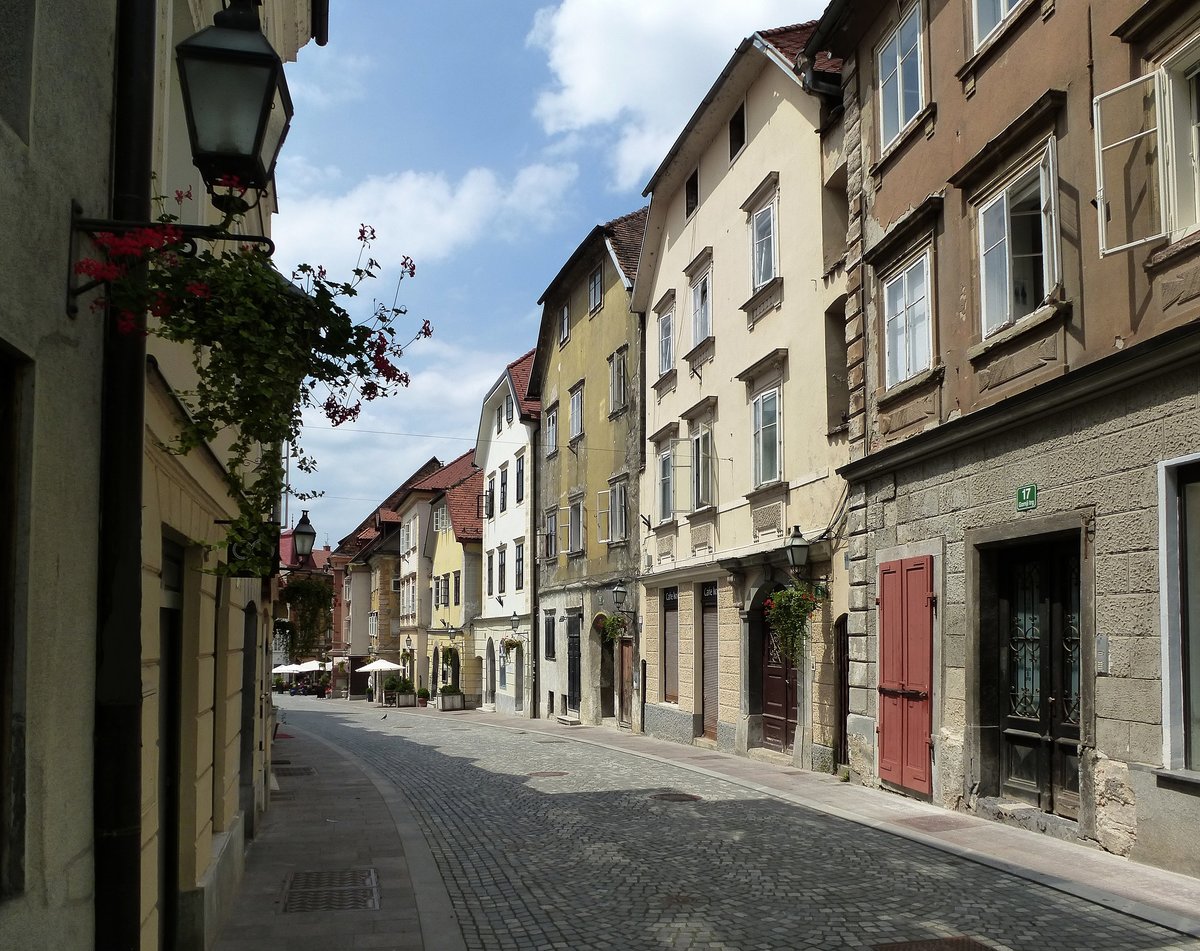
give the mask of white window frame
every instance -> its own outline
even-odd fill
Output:
[[[391,592],[400,592],[402,589],[402,579],[398,576],[393,576],[391,584]]]
[[[570,401],[569,438],[573,441],[583,436],[583,387],[580,383],[570,394]]]
[[[546,415],[545,433],[546,435],[546,455],[551,456],[558,451],[558,446],[557,407],[549,410]]]
[[[706,424],[700,424],[689,437],[691,453],[691,500],[694,511],[714,505],[713,478],[712,428]]]
[[[582,501],[570,502],[568,518],[568,555],[577,554],[583,551],[585,543],[584,532],[584,514]]]
[[[984,31],[981,27],[979,15],[980,11],[981,0],[972,0],[972,12],[973,34],[975,38],[975,48],[977,49],[985,43],[989,38],[1000,30],[1003,25],[1023,0],[994,0],[1000,7],[999,15],[995,23]]]
[[[713,335],[712,322],[712,270],[709,266],[691,285],[693,346],[699,345],[702,341]]]
[[[671,370],[674,365],[673,325],[673,311],[668,311],[658,317],[659,343],[659,358],[658,367],[660,376]]]
[[[927,249],[918,256],[910,259],[883,282],[885,373],[885,388],[890,388],[931,367],[932,360],[931,252]],[[924,332],[914,333],[914,309],[919,305],[923,308]],[[923,289],[921,298],[912,298],[915,272],[920,272]],[[892,298],[894,289],[899,289],[901,305],[897,313],[893,311]],[[920,353],[913,345],[924,342],[924,362],[920,358]],[[895,335],[901,345],[897,354],[893,339]],[[898,333],[893,334],[893,327],[898,327]]]
[[[778,273],[777,205],[773,196],[770,201],[752,213],[749,218],[752,288],[756,292],[776,277]],[[770,229],[764,238],[759,238],[759,222],[765,219],[768,223]],[[762,255],[763,245],[769,241],[766,258]]]
[[[496,513],[495,498],[495,475],[493,474],[488,476],[487,488],[485,498],[485,516],[489,519],[494,518]]]
[[[522,591],[524,587],[525,560],[524,555],[524,542],[519,541],[514,543],[514,591]]]
[[[589,275],[588,283],[589,305],[589,313],[595,313],[603,304],[603,261]]]
[[[674,487],[673,482],[674,476],[672,454],[672,449],[668,447],[659,452],[658,457],[659,467],[656,480],[658,491],[659,523],[670,521],[674,516]]]
[[[499,512],[507,511],[508,506],[507,502],[508,492],[508,466],[505,464],[500,467],[499,474],[499,485],[500,489],[499,496]]]
[[[628,485],[623,481],[612,483],[610,490],[610,501],[611,511],[609,519],[610,537],[610,542],[619,542],[627,540],[628,534],[628,516],[627,497]]]
[[[782,477],[782,409],[781,388],[777,385],[761,390],[754,398],[752,404],[752,448],[754,488],[780,481]],[[764,407],[769,397],[773,399],[775,410],[774,423],[775,469],[774,473],[767,473],[764,469],[763,449],[770,437],[764,419]]]
[[[570,311],[569,302],[562,304],[560,311],[559,320],[560,324],[559,329],[559,341],[560,345],[568,341],[570,336]]]
[[[1007,180],[1004,186],[977,207],[976,215],[979,286],[979,307],[983,337],[987,337],[1029,315],[1052,297],[1061,280],[1056,149],[1055,139],[1052,135],[1046,142],[1036,162],[1025,166]],[[1011,195],[1017,188],[1036,176],[1038,192],[1038,213],[1041,219],[1042,245],[1042,294],[1040,298],[1016,302],[1014,278]],[[1001,213],[1004,233],[1001,239],[989,242],[986,225],[986,217],[993,212]],[[1005,292],[1005,308],[1002,312],[989,306],[989,285],[993,280]]]
[[[1099,243],[1102,257],[1165,238],[1178,240],[1200,228],[1200,131],[1196,123],[1200,90],[1200,33],[1196,33],[1165,58],[1154,71],[1099,94],[1093,100]],[[1157,188],[1157,214],[1151,214],[1147,232],[1110,247],[1109,223],[1113,217],[1109,194],[1121,195],[1144,189],[1153,197]],[[1136,133],[1114,141],[1106,141],[1105,106],[1111,101],[1136,113],[1139,103],[1127,101],[1130,95],[1154,102],[1153,117]],[[1117,183],[1110,189],[1105,170],[1105,153],[1121,149],[1116,161],[1119,167],[1145,167],[1145,160],[1130,164],[1128,152],[1144,147],[1146,156],[1158,156],[1153,169],[1145,173],[1145,183]],[[1117,217],[1125,221],[1129,211],[1123,207]]]
[[[881,148],[885,150],[901,135],[921,112],[925,105],[923,34],[924,26],[920,1],[912,5],[901,18],[897,26],[877,50],[875,61],[878,80],[878,101],[880,117],[880,136]],[[906,115],[904,111],[904,81],[910,70],[915,70],[918,90],[918,101],[912,115]],[[896,112],[891,118],[896,124],[895,129],[889,134],[887,108],[885,104],[885,88],[890,79],[896,82]],[[916,44],[906,55],[900,49],[900,36],[913,17],[916,17]],[[885,67],[884,56],[890,53],[895,56],[895,68]]]
[[[609,399],[610,413],[623,409],[627,403],[626,368],[626,349],[622,348],[611,354],[608,360],[609,366]]]

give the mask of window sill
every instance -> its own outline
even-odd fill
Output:
[[[1200,254],[1200,230],[1194,229],[1190,232],[1152,253],[1143,264],[1143,269],[1150,275],[1179,263],[1181,259],[1189,257],[1193,254]]]
[[[581,548],[577,550],[567,552],[568,559],[577,559],[582,557],[586,554],[586,550]]]
[[[571,437],[568,442],[568,447],[574,452],[579,443],[581,443],[585,434],[581,432]]]
[[[672,518],[660,521],[654,525],[653,530],[657,532],[661,530],[670,530],[677,529],[678,523],[676,518],[672,517]]]
[[[555,458],[558,454],[558,449],[556,449],[546,452],[545,459],[551,459]]]
[[[609,421],[614,420],[625,414],[628,408],[628,404],[626,403],[609,412],[608,417]]]
[[[658,379],[652,384],[657,393],[661,396],[662,392],[674,385],[677,378],[677,369],[672,367],[660,375]]]
[[[786,492],[788,485],[786,481],[780,479],[766,483],[751,490],[745,493],[746,500],[752,504],[770,496],[777,494],[782,494]]]
[[[770,311],[777,310],[782,306],[783,286],[783,277],[778,275],[765,283],[744,302],[739,309],[746,313],[750,329]]]
[[[1044,20],[1053,12],[1054,0],[1023,0],[1025,1],[1007,15],[1004,20],[976,49],[974,53],[954,75],[962,82],[965,95],[969,98],[974,94],[977,74],[1010,40],[1019,23],[1024,20],[1027,14],[1040,4],[1043,8],[1042,16]]]
[[[712,356],[712,354],[715,350],[715,337],[710,334],[701,340],[690,350],[682,358],[692,365]]]
[[[1190,787],[1190,791],[1200,793],[1200,771],[1188,769],[1171,769],[1161,768],[1151,770],[1161,784],[1181,785]]]
[[[1061,317],[1066,318],[1071,313],[1071,301],[1048,303],[1033,312],[998,330],[977,344],[970,347],[966,352],[968,360],[972,363],[976,363],[997,349],[1004,346]]]
[[[933,382],[940,383],[944,376],[944,365],[940,364],[929,369],[922,371],[878,394],[876,398],[877,406],[882,409],[899,401],[913,392],[920,389]]]
[[[712,504],[707,504],[683,515],[684,519],[690,521],[695,520],[712,519],[717,513],[717,507]]]
[[[610,550],[615,549],[628,548],[628,538],[621,538],[623,539],[608,540],[606,543]]]
[[[882,152],[878,160],[869,168],[868,174],[873,178],[881,177],[885,171],[908,147],[916,137],[918,130],[922,130],[926,139],[932,138],[935,129],[937,108],[936,102],[931,102],[918,112],[903,129]]]

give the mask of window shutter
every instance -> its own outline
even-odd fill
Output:
[[[1093,103],[1100,256],[1119,252],[1164,237],[1167,231],[1165,202],[1166,186],[1163,159],[1167,145],[1162,128],[1165,75],[1161,70],[1117,87],[1095,97]]]
[[[673,514],[690,512],[693,508],[692,497],[691,464],[691,445],[689,439],[678,438],[671,440],[672,484],[673,496]]]
[[[900,690],[903,677],[903,600],[902,561],[892,561],[880,566],[878,587],[879,607],[878,614],[879,636],[879,686],[887,690]],[[903,707],[901,697],[880,693],[878,702],[880,723],[879,778],[898,784],[901,782],[901,774],[903,731]]]
[[[1058,200],[1058,181],[1055,137],[1051,136],[1048,140],[1039,170],[1043,224],[1043,252],[1045,256],[1044,267],[1046,274],[1046,293],[1048,298],[1052,296],[1062,279]]]

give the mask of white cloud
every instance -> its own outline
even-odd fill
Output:
[[[534,112],[548,135],[569,135],[594,126],[614,126],[618,139],[611,161],[615,186],[623,189],[641,186],[662,158],[740,41],[750,33],[820,16],[825,0],[658,0],[564,0],[558,6],[539,9],[526,43],[545,52],[556,85],[540,94]]]
[[[369,254],[383,264],[382,285],[392,286],[401,255],[408,254],[419,265],[446,259],[479,241],[490,230],[515,235],[530,227],[545,228],[562,204],[562,197],[576,180],[577,168],[571,163],[532,165],[518,171],[510,182],[503,182],[491,169],[473,168],[455,182],[440,172],[407,171],[366,178],[342,193],[331,194],[303,188],[282,178],[281,213],[272,233],[277,246],[276,260],[286,273],[297,263],[324,264],[333,279],[345,279],[358,258],[357,234],[362,223],[374,226],[377,236]]]

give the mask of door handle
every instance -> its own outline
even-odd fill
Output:
[[[928,692],[916,689],[894,688],[879,686],[877,689],[880,694],[885,694],[892,695],[908,699],[917,699],[919,700],[928,698]]]

